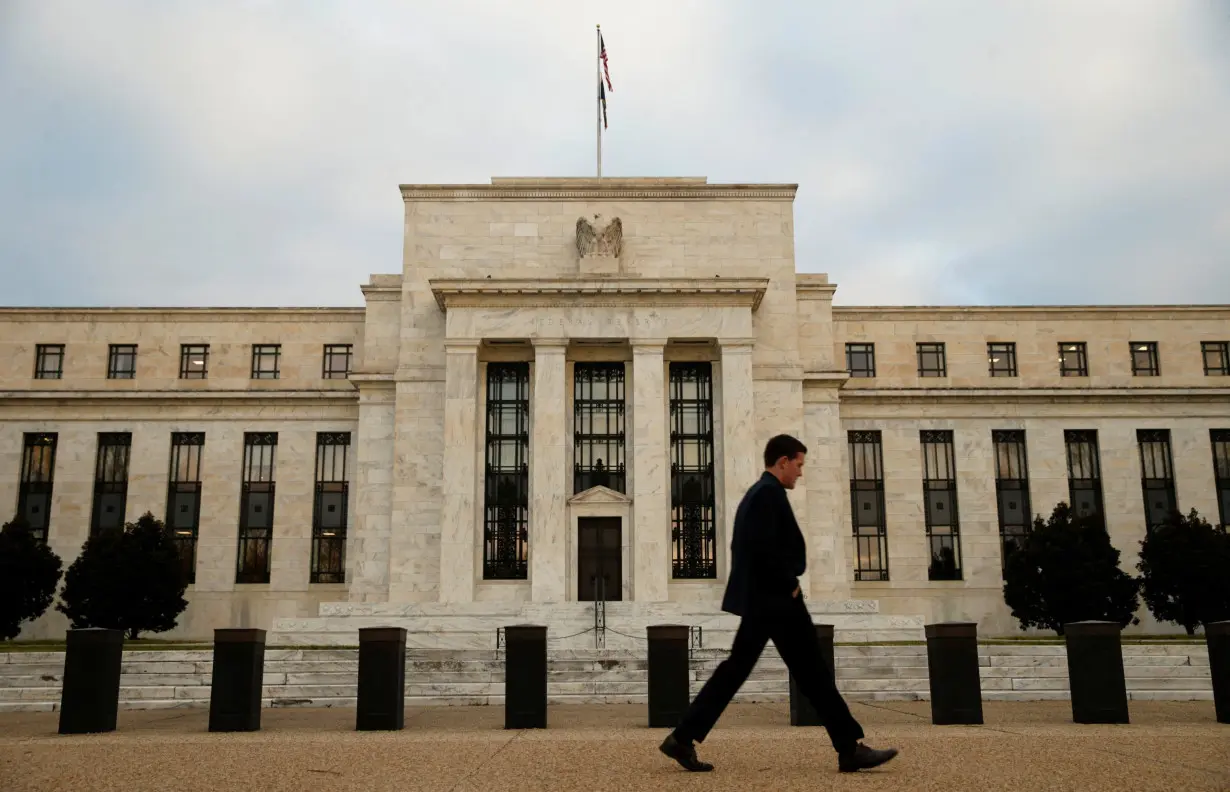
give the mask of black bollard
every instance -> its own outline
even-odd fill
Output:
[[[78,734],[108,732],[116,730],[124,635],[123,630],[96,628],[68,629],[67,634],[59,729],[59,734]]]
[[[976,623],[947,622],[925,625],[932,719],[934,725],[970,725],[984,723],[983,714]]]
[[[1205,628],[1214,698],[1217,723],[1230,724],[1230,620],[1205,624]]]
[[[1073,722],[1085,724],[1129,724],[1128,705],[1121,642],[1121,628],[1117,623],[1104,621],[1081,621],[1064,625]]]
[[[407,629],[403,628],[360,628],[359,633],[359,658],[356,730],[401,730],[404,726],[405,674]]]
[[[215,629],[209,721],[209,732],[260,731],[266,632],[261,629]]]
[[[674,625],[647,626],[648,640],[648,722],[649,728],[674,728],[685,714],[690,703],[690,683],[689,650],[690,630],[688,626]]]
[[[790,722],[792,726],[823,726],[822,720],[812,704],[799,688],[793,674],[789,675],[789,688]],[[815,629],[825,667],[824,673],[835,676],[834,626],[827,624],[816,624]]]
[[[513,625],[505,628],[505,729],[547,728],[547,656],[546,643],[547,627],[532,625]]]

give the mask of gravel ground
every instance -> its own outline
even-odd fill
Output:
[[[236,790],[490,791],[521,790],[823,790],[1096,790],[1230,790],[1230,726],[1215,723],[1211,702],[1132,702],[1130,726],[1087,726],[1072,724],[1068,702],[984,703],[986,724],[978,727],[931,726],[927,702],[852,703],[872,746],[898,746],[902,755],[884,768],[852,775],[837,775],[835,757],[823,728],[790,728],[786,705],[733,704],[698,753],[717,768],[708,774],[688,774],[656,751],[665,729],[647,729],[643,705],[552,706],[547,730],[504,731],[502,708],[437,707],[407,710],[403,732],[354,732],[354,709],[265,709],[260,733],[208,734],[205,710],[121,712],[118,731],[103,735],[63,736],[56,734],[58,715],[52,713],[0,714],[0,790],[7,792],[102,790],[181,792]]]

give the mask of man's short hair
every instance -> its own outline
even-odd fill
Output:
[[[780,458],[785,457],[792,460],[798,455],[807,453],[807,447],[795,437],[785,434],[773,436],[767,443],[764,450],[764,463],[766,468],[773,467]]]

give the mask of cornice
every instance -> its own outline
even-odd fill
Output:
[[[827,274],[821,273],[801,273],[796,273],[796,292],[800,298],[805,300],[832,299],[837,289],[837,285],[829,282]]]
[[[427,281],[442,312],[457,307],[550,307],[564,305],[576,307],[609,307],[624,306],[649,298],[649,304],[660,306],[745,306],[757,311],[769,284],[768,278],[657,279],[650,278],[554,279],[509,278],[505,279],[435,279]]]
[[[842,401],[893,403],[929,401],[934,402],[1003,402],[1036,403],[1131,402],[1219,402],[1230,399],[1230,387],[1188,388],[1134,388],[1028,388],[1010,389],[988,388],[895,388],[891,389],[871,388],[841,389],[840,396]]]
[[[830,387],[842,387],[850,377],[849,373],[843,370],[841,371],[804,371],[802,378],[806,386],[807,385]]]
[[[0,322],[136,322],[140,323],[163,322],[283,322],[287,321],[306,322],[362,321],[366,310],[362,307],[350,308],[339,307],[195,308],[152,307],[148,308],[120,307],[116,308],[44,307],[0,308]]]
[[[1079,321],[1125,321],[1189,319],[1209,319],[1230,321],[1230,305],[1203,305],[1097,306],[879,306],[832,306],[834,321],[865,322],[900,320],[933,321],[966,321],[973,320],[1008,321],[1072,320]]]
[[[400,301],[402,295],[402,291],[401,287],[364,285],[359,287],[367,302],[393,302]]]
[[[801,366],[793,365],[754,364],[752,368],[753,380],[758,381],[784,381],[799,382],[802,378],[804,373]]]
[[[698,180],[642,179],[515,179],[486,184],[405,184],[399,186],[405,202],[423,201],[444,202],[467,201],[714,201],[793,201],[797,192],[798,184],[707,184]]]
[[[535,350],[541,349],[546,353],[554,353],[565,354],[569,345],[571,339],[560,337],[532,337],[530,341]]]
[[[393,373],[378,372],[368,373],[352,372],[349,377],[350,381],[357,387],[363,389],[369,388],[392,387],[395,381]]]
[[[127,391],[88,391],[82,390],[44,391],[0,391],[0,401],[8,405],[26,402],[35,402],[42,404],[104,405],[121,403],[219,405],[253,405],[270,406],[306,403],[358,404],[358,392],[353,390],[300,391],[210,390],[191,391],[161,390]]]

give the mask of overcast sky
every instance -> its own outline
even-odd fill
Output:
[[[604,176],[707,176],[711,182],[798,182],[795,207],[797,268],[831,274],[841,304],[1230,303],[1230,4],[1221,0],[964,0],[824,0],[520,0],[462,1],[0,0],[0,305],[362,305],[359,285],[371,274],[401,270],[401,183],[486,183],[491,176],[586,176],[594,174],[595,23],[602,23],[614,85],[604,146]]]

